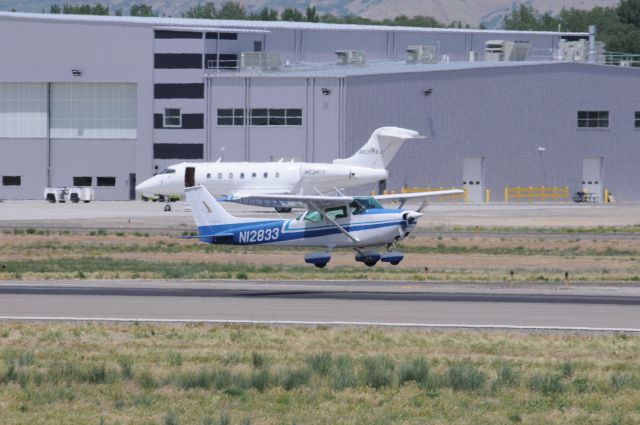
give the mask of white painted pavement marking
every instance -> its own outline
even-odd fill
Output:
[[[572,331],[605,332],[627,332],[640,333],[640,328],[581,327],[569,326],[536,326],[514,325],[498,325],[486,324],[482,325],[462,324],[403,323],[385,322],[339,321],[307,321],[285,320],[244,320],[222,319],[192,319],[140,318],[104,318],[96,317],[18,316],[0,316],[0,321],[85,321],[108,322],[137,322],[160,323],[194,323],[217,324],[250,324],[283,325],[303,325],[318,326],[322,325],[339,326],[369,326],[392,327],[433,328],[470,329],[494,329],[517,330],[549,330]]]

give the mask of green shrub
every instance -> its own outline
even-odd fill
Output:
[[[252,364],[254,368],[260,368],[264,366],[265,362],[264,356],[259,353],[255,352],[252,352]]]
[[[142,388],[146,390],[150,390],[154,389],[158,387],[158,382],[149,370],[144,370],[139,374],[137,378],[137,382]]]
[[[272,375],[267,369],[263,369],[258,371],[254,371],[249,378],[249,386],[256,389],[261,392],[262,392],[266,389],[272,385]]]
[[[171,353],[169,357],[169,362],[171,366],[173,366],[177,367],[181,366],[183,362],[182,355],[179,353]]]
[[[280,383],[282,387],[288,391],[307,384],[309,382],[311,375],[309,369],[305,368],[299,368],[295,369],[287,369],[283,372],[280,378]]]
[[[165,424],[163,425],[179,425],[179,421],[178,414],[175,412],[171,411],[165,415],[163,423]]]
[[[615,391],[619,391],[625,388],[640,388],[640,379],[634,374],[627,372],[617,372],[612,374],[610,378],[610,385]]]
[[[357,381],[354,368],[353,359],[347,355],[340,355],[335,360],[331,372],[331,377],[332,387],[337,390],[341,390],[347,388],[354,387],[357,385]]]
[[[363,363],[362,380],[364,384],[373,388],[380,388],[392,385],[393,383],[393,373],[395,365],[393,361],[387,356],[380,355],[366,358]]]
[[[307,363],[315,373],[321,376],[326,376],[330,373],[332,365],[332,354],[329,352],[322,352],[320,353],[315,353],[307,358]]]
[[[519,376],[517,372],[509,362],[500,362],[500,363],[497,369],[497,378],[494,384],[494,389],[505,386],[508,387],[512,387],[517,385],[519,381]]]
[[[486,378],[485,374],[467,359],[462,361],[453,363],[448,368],[447,373],[448,383],[452,389],[460,391],[460,390],[473,391],[480,389],[484,385]]]
[[[133,369],[132,371],[133,364],[133,360],[131,356],[119,356],[117,361],[121,369],[122,378],[128,380],[132,379],[133,375]]]
[[[563,377],[570,377],[573,375],[575,367],[574,363],[571,361],[565,361],[562,365],[561,369]]]
[[[537,373],[529,379],[528,385],[531,390],[542,393],[546,395],[556,394],[560,394],[565,391],[565,387],[562,381],[562,375],[555,373]]]
[[[419,357],[403,363],[399,366],[398,377],[398,382],[400,386],[407,382],[414,382],[422,387],[431,387],[433,383],[433,378],[430,373],[428,361],[423,357]]]

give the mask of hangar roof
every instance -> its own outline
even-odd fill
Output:
[[[344,77],[373,75],[390,74],[417,73],[444,71],[452,71],[497,68],[512,68],[549,65],[547,66],[558,66],[564,64],[571,64],[579,66],[606,66],[596,64],[576,63],[560,61],[532,61],[496,62],[476,61],[478,62],[458,62],[427,64],[407,64],[403,62],[371,62],[364,66],[343,66],[339,65],[283,67],[274,71],[249,70],[212,72],[204,76],[213,78],[226,77],[261,77],[265,78],[274,77],[335,77],[339,78]]]
[[[400,26],[364,25],[298,22],[276,21],[224,20],[215,20],[159,17],[104,16],[86,15],[44,14],[12,12],[0,12],[0,19],[15,19],[50,22],[85,23],[115,25],[126,25],[149,26],[153,27],[164,26],[178,27],[200,31],[204,28],[211,30],[218,28],[238,28],[262,30],[290,29],[307,30],[376,31],[450,33],[470,33],[513,34],[569,36],[588,36],[587,32],[551,32],[529,31],[486,30],[474,29],[405,27]]]

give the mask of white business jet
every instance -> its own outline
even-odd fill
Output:
[[[224,162],[192,163],[184,162],[173,165],[136,186],[136,190],[145,197],[159,195],[168,200],[170,195],[182,194],[185,186],[202,185],[211,193],[217,196],[226,196],[226,200],[275,208],[279,211],[289,211],[296,203],[287,203],[282,200],[257,199],[247,198],[246,195],[269,194],[319,195],[343,188],[377,182],[389,178],[387,167],[405,141],[412,139],[423,139],[416,131],[395,127],[381,127],[374,131],[366,144],[351,157],[344,159],[336,159],[331,163],[269,162]],[[165,211],[170,211],[170,205],[166,204]]]

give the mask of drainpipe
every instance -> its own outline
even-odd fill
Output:
[[[589,44],[588,59],[588,63],[596,63],[596,42],[595,38],[596,34],[596,26],[591,24],[588,28],[589,36]]]

